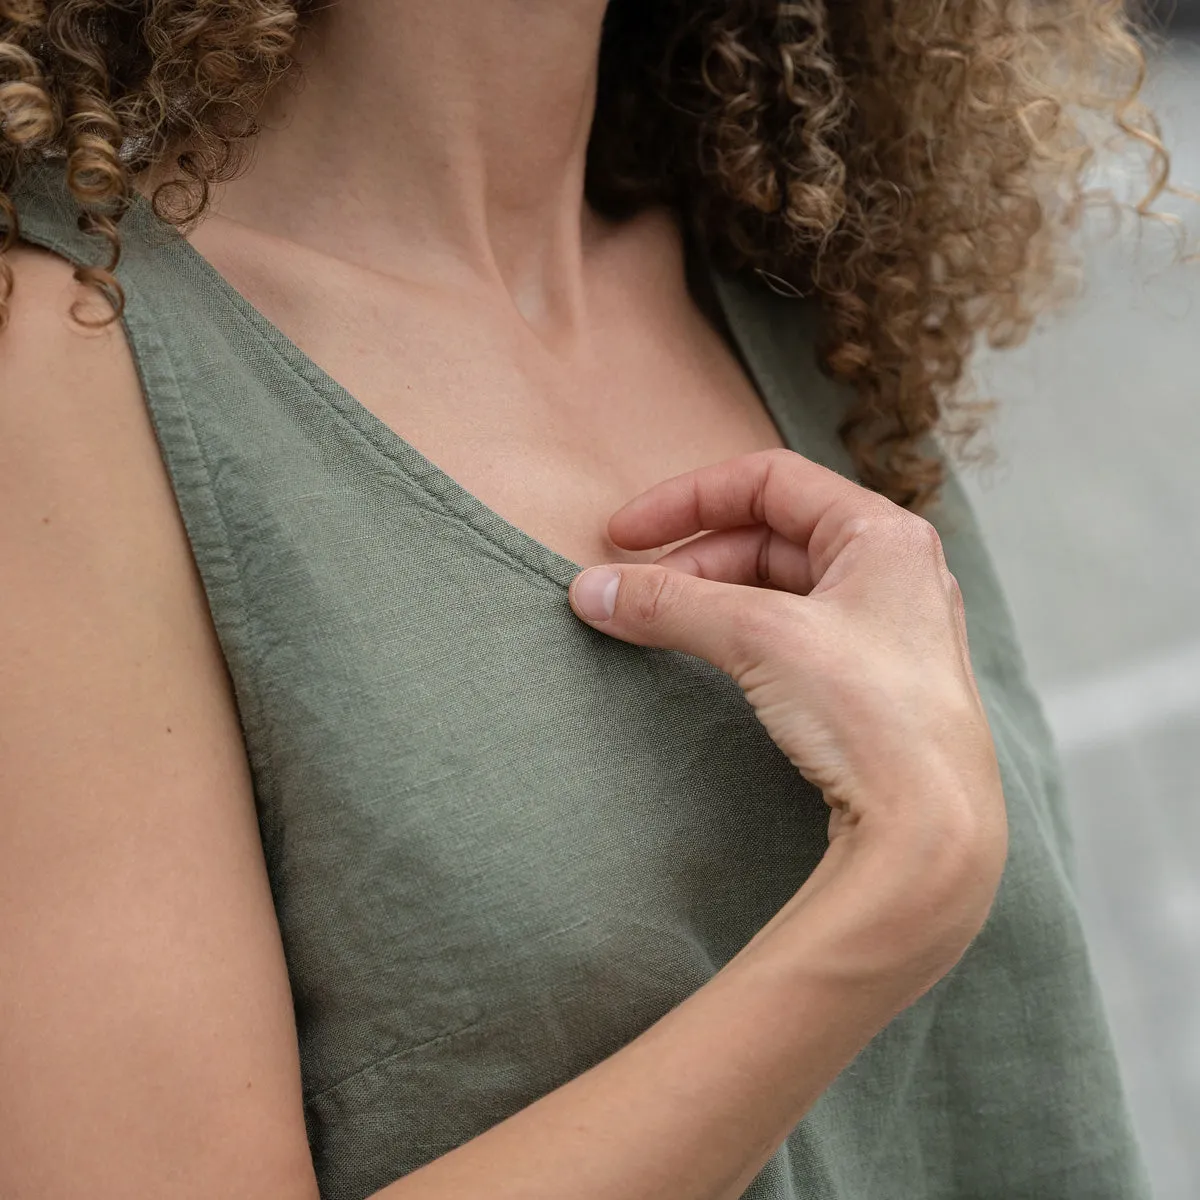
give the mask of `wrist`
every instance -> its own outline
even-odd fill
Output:
[[[986,920],[1003,868],[1005,839],[969,836],[960,830],[949,831],[864,820],[849,834],[836,837],[820,863],[802,887],[745,947],[799,963],[811,977],[825,979],[830,985],[861,990],[900,1011],[953,967]]]

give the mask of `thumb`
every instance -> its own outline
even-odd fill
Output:
[[[588,568],[574,578],[567,594],[573,611],[588,624],[613,637],[642,646],[678,650],[704,659],[736,678],[762,657],[773,628],[782,633],[782,612],[776,613],[782,593],[698,577],[656,564],[622,564]]]

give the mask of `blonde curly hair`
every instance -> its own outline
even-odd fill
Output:
[[[1052,299],[1070,254],[1068,237],[1088,194],[1082,181],[1103,126],[1146,147],[1145,211],[1166,185],[1169,165],[1152,117],[1137,100],[1146,69],[1137,17],[1122,0],[611,0],[605,18],[596,114],[589,146],[587,192],[593,206],[613,217],[668,202],[725,269],[758,271],[773,288],[815,296],[823,312],[820,365],[857,395],[838,431],[864,483],[917,512],[937,498],[944,471],[919,443],[936,428],[965,446],[992,405],[971,399],[965,368],[980,336],[997,346],[1017,344]],[[204,214],[211,185],[241,170],[259,106],[270,87],[297,69],[291,52],[313,0],[0,0],[0,322],[13,284],[4,255],[20,234],[10,192],[28,163],[62,155],[83,228],[108,244],[107,264],[77,269],[77,278],[108,295],[118,316],[124,300],[113,273],[120,255],[120,218],[141,179],[166,170],[152,197],[158,215],[182,228]]]

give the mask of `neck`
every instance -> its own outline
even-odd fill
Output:
[[[252,168],[223,189],[215,210],[221,215],[377,270],[425,281],[501,285],[530,324],[572,323],[581,317],[581,271],[584,248],[603,225],[587,208],[583,194],[586,149],[593,111],[603,0],[409,0],[355,0],[325,7],[315,15],[297,47],[304,84],[276,89],[262,114]]]

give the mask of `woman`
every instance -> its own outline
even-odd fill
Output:
[[[0,6],[5,315],[0,370],[4,782],[0,844],[0,1194],[30,1200],[78,1196],[736,1198],[1134,1198],[1148,1195],[1074,901],[1057,766],[979,530],[931,434],[975,415],[957,386],[976,335],[1015,341],[1056,278],[1056,234],[1073,217],[1088,151],[1075,103],[1150,138],[1131,107],[1142,60],[1113,0],[824,0],[336,3],[9,1]]]

